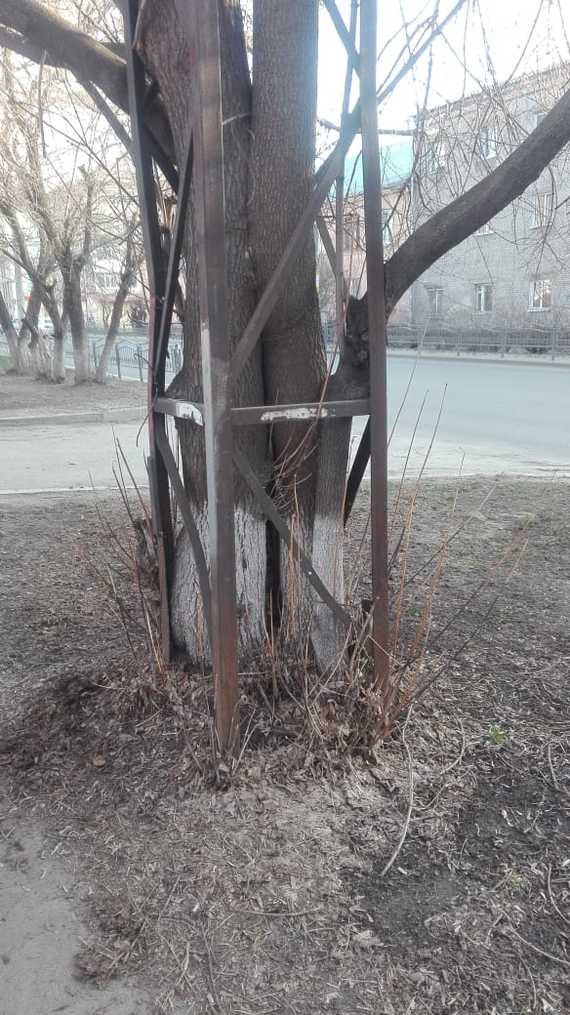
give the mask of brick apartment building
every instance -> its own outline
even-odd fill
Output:
[[[423,336],[448,338],[457,334],[477,347],[505,349],[520,347],[545,352],[554,345],[570,350],[570,152],[565,148],[534,184],[516,201],[427,270],[413,288],[411,302],[412,321],[420,342]],[[540,73],[526,75],[493,89],[428,111],[416,134],[414,168],[411,187],[411,218],[416,227],[490,172],[517,147],[569,86],[570,64],[560,64]]]

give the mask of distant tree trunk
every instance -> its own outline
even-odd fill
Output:
[[[8,345],[10,358],[13,370],[18,373],[21,373],[18,354],[18,335],[13,323],[12,317],[7,306],[2,292],[0,290],[0,325],[5,334]]]
[[[60,383],[64,382],[66,377],[65,362],[65,335],[62,329],[58,328],[57,331],[54,327],[54,347],[52,365],[52,378],[55,382]]]
[[[33,281],[31,291],[26,308],[26,312],[21,324],[18,340],[18,350],[21,361],[24,365],[24,369],[28,371],[32,368],[31,357],[31,345],[33,338],[33,332],[37,327],[42,303],[40,289],[36,281]]]
[[[44,281],[40,285],[41,299],[42,303],[52,323],[54,348],[52,362],[52,380],[56,383],[63,383],[66,377],[65,364],[65,333],[66,327],[65,320],[60,311],[55,294],[55,285],[49,285]]]
[[[49,348],[45,339],[40,333],[37,327],[37,322],[32,321],[31,318],[26,315],[25,321],[31,335],[29,344],[32,368],[37,378],[48,380],[52,380],[52,362]]]
[[[81,277],[82,267],[78,267],[75,259],[69,253],[61,267],[63,279],[63,300],[64,312],[69,321],[71,334],[76,385],[90,380],[88,339],[85,323],[82,300]]]
[[[96,370],[95,378],[96,382],[102,384],[106,383],[109,360],[115,346],[116,341],[124,309],[126,299],[135,281],[135,268],[132,236],[128,239],[124,265],[119,287],[114,300],[103,349]]]

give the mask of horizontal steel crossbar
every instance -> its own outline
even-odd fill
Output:
[[[286,422],[307,422],[312,420],[370,415],[370,404],[368,399],[353,399],[318,402],[296,403],[268,406],[249,406],[233,408],[231,412],[233,426],[240,426]],[[154,411],[182,419],[190,419],[200,426],[204,426],[204,408],[202,404],[174,398],[161,397],[154,400]]]

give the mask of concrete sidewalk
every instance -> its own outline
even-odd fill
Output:
[[[116,407],[78,412],[40,414],[0,415],[0,428],[7,427],[22,427],[55,426],[98,423],[119,423],[143,421],[147,413],[146,406],[120,408]]]

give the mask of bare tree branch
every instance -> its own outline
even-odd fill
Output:
[[[47,52],[47,62],[70,69],[81,84],[86,79],[96,86],[116,105],[128,113],[128,102],[125,60],[111,48],[98,42],[35,0],[0,0],[0,44],[5,46],[36,62],[40,62],[43,53]],[[160,100],[156,98],[146,111],[146,122],[150,131],[165,152],[172,158],[174,149],[169,124]]]
[[[570,91],[568,91],[513,153],[490,174],[420,226],[387,262],[385,268],[387,313],[391,311],[396,303],[411,285],[434,263],[446,253],[476,231],[523,193],[529,187],[570,140]]]

